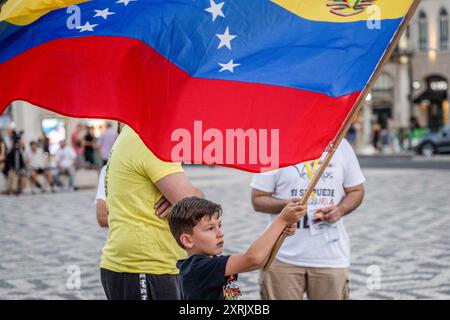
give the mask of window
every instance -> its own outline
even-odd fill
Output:
[[[420,51],[427,51],[428,49],[428,20],[426,15],[424,12],[420,12],[419,17],[419,47]]]
[[[449,21],[448,14],[445,8],[440,11],[439,19],[440,41],[439,40],[441,50],[447,50],[449,47]]]
[[[373,91],[376,92],[392,92],[394,89],[395,84],[393,79],[390,75],[386,73],[382,73],[379,77],[377,81],[375,83],[373,87]]]

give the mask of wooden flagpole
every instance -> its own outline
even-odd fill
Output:
[[[324,172],[336,151],[338,146],[346,135],[351,125],[354,118],[358,113],[362,107],[364,101],[371,90],[375,82],[381,73],[385,65],[388,61],[397,45],[402,35],[406,29],[421,1],[422,0],[414,0],[408,12],[402,22],[394,37],[369,81],[367,86],[359,96],[354,106],[347,116],[335,138],[330,144],[328,149],[328,153],[320,167],[316,172],[310,183],[301,203],[302,205],[306,205],[319,180]],[[269,269],[276,255],[287,236],[285,234],[281,234],[273,248],[266,264],[262,270],[266,271]]]

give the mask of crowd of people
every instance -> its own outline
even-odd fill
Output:
[[[79,123],[70,138],[70,142],[60,141],[55,153],[51,154],[48,139],[43,138],[25,142],[23,133],[10,128],[6,131],[4,135],[0,134],[0,171],[6,181],[6,189],[1,193],[21,195],[29,185],[30,193],[42,192],[75,191],[75,177],[77,170],[84,168],[97,170],[107,161],[108,155],[117,136],[112,124],[108,122],[104,131],[97,139],[92,126],[84,126]],[[63,183],[66,176],[67,183]]]
[[[427,129],[421,127],[416,117],[411,117],[409,127],[400,127],[392,117],[381,116],[376,120],[372,121],[370,136],[370,144],[374,153],[379,154],[395,154],[411,150],[413,141],[415,139],[421,138],[428,133]],[[355,121],[349,129],[346,138],[351,145],[356,149],[362,148],[366,147],[363,135],[364,135],[362,125],[360,121]]]

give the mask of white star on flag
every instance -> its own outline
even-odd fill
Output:
[[[231,41],[237,37],[236,35],[230,35],[229,31],[229,27],[227,27],[224,33],[225,34],[216,34],[216,35],[220,40],[220,42],[218,48],[219,49],[224,46],[226,46],[230,51],[231,49]]]
[[[231,60],[226,64],[219,63],[220,66],[222,67],[219,72],[229,71],[233,73],[235,67],[240,66],[240,64],[235,64],[233,60]]]
[[[94,27],[98,26],[98,24],[94,24],[92,25],[88,22],[87,22],[82,26],[77,26],[76,28],[80,30],[80,32],[89,31],[94,31]]]
[[[121,4],[119,3],[121,3],[125,5],[126,6],[130,3],[128,2],[137,1],[139,0],[120,0],[115,3]]]
[[[115,14],[114,12],[110,12],[109,9],[110,8],[107,8],[103,10],[94,10],[96,13],[94,17],[94,18],[97,17],[101,17],[105,19],[105,20],[107,19],[109,15],[111,15]]]
[[[225,17],[224,12],[223,14],[222,8],[224,4],[224,2],[222,2],[218,4],[215,3],[214,0],[210,0],[210,7],[204,10],[212,14],[212,21],[214,22],[218,16]]]

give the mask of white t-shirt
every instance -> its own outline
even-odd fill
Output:
[[[42,149],[38,148],[34,153],[31,150],[26,153],[26,158],[28,162],[29,167],[32,169],[45,169],[49,167],[46,158]]]
[[[95,201],[95,205],[99,199],[100,200],[106,201],[105,186],[105,182],[106,164],[101,170],[99,177],[97,193]]]
[[[301,220],[296,235],[287,237],[277,255],[277,259],[283,262],[306,267],[339,268],[348,268],[350,264],[350,250],[349,239],[344,226],[343,219],[320,230],[311,226],[310,222],[316,209],[339,204],[345,194],[344,188],[353,187],[364,183],[365,179],[360,168],[356,155],[348,141],[343,140],[334,155],[330,163],[316,187],[316,198],[311,197],[308,204],[308,215]],[[304,163],[266,173],[254,175],[250,186],[255,189],[266,192],[270,192],[274,198],[283,199],[289,199],[303,196],[310,182],[310,177],[314,167],[312,160],[308,169]],[[270,224],[276,216],[270,215]],[[324,153],[321,160],[327,155]]]
[[[61,167],[66,168],[71,168],[74,164],[76,158],[76,154],[74,150],[71,146],[66,145],[63,149],[59,149],[55,157],[57,162]]]

